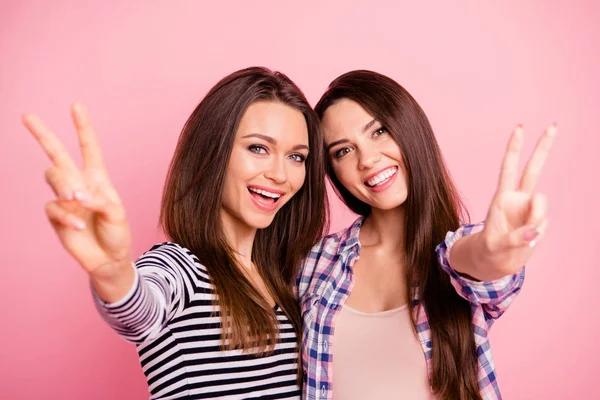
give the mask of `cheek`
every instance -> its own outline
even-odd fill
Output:
[[[384,155],[395,160],[399,161],[403,161],[402,151],[399,144],[391,137],[388,136],[381,140],[378,145],[378,150]]]
[[[290,182],[292,190],[296,192],[302,187],[305,182],[306,178],[306,167],[304,166],[300,167],[296,166],[292,166],[288,173],[288,178]]]
[[[404,160],[401,160],[400,167],[400,174],[399,179],[401,179],[403,184],[408,188],[409,184],[408,175],[405,164],[404,165]]]
[[[357,180],[358,180],[358,176],[356,172],[356,168],[353,168],[350,164],[349,160],[344,160],[343,162],[334,164],[333,170],[334,170],[336,176],[342,185],[350,189],[355,185]]]
[[[225,176],[225,180],[223,188],[223,202],[230,205],[234,202],[236,202],[245,186],[244,184],[248,179],[252,172],[250,168],[250,164],[242,154],[232,154],[232,159],[228,166]]]
[[[256,174],[256,172],[261,170],[262,166],[261,161],[248,152],[240,149],[240,150],[232,152],[231,159],[228,167],[227,174],[228,179],[232,181],[237,180],[246,180]]]
[[[236,178],[234,173],[233,175],[231,169],[229,169],[226,174],[226,175],[222,192],[222,201],[223,205],[227,206],[231,206],[232,201],[236,196],[236,184],[235,186]]]
[[[252,172],[261,169],[261,162],[262,161],[251,155],[242,153],[237,156],[235,172],[239,175],[248,175]]]

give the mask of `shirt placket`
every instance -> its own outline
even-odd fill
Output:
[[[348,296],[351,291],[354,284],[353,277],[351,272],[351,266],[359,257],[352,249],[347,257],[340,257],[340,264],[339,268],[340,274],[340,278],[344,282],[337,286],[338,290],[332,294],[331,299],[335,301],[337,299],[335,303],[330,306],[329,302],[325,305],[325,309],[323,313],[322,326],[328,326],[332,331],[335,324],[335,320]],[[330,387],[332,377],[332,365],[333,357],[331,350],[332,335],[331,332],[327,335],[323,334],[323,339],[320,346],[321,356],[327,355],[327,362],[323,361],[318,364],[322,367],[319,395],[319,400],[328,400],[332,398]],[[345,289],[347,294],[340,294],[340,289]],[[323,360],[322,356],[319,360]],[[343,267],[346,263],[346,268]]]

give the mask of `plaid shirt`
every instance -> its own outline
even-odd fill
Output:
[[[297,282],[304,325],[302,357],[305,377],[304,382],[304,399],[331,399],[333,386],[332,377],[333,352],[332,348],[335,318],[339,313],[353,286],[352,266],[360,255],[359,231],[364,218],[360,217],[348,228],[338,233],[324,237],[312,250],[302,266]],[[481,396],[485,400],[500,400],[501,396],[498,385],[488,337],[488,332],[494,321],[500,317],[512,302],[522,286],[524,278],[524,267],[518,274],[490,282],[480,282],[467,279],[456,272],[449,264],[449,252],[453,244],[462,237],[482,230],[483,224],[461,226],[456,232],[449,232],[444,241],[436,249],[439,261],[444,271],[449,274],[452,283],[459,295],[471,302],[474,337],[478,358],[478,379]],[[426,360],[430,380],[432,369],[431,333],[425,306],[419,310],[415,302],[413,313],[418,312],[417,329],[420,343]]]

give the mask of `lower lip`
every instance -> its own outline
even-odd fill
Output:
[[[260,210],[264,211],[271,212],[277,209],[279,201],[280,201],[282,196],[274,202],[272,203],[264,203],[262,202],[258,199],[253,196],[251,191],[249,189],[248,192],[249,196],[253,202]]]
[[[372,187],[365,185],[367,188],[374,192],[381,192],[387,190],[395,181],[397,177],[398,174],[398,170],[392,177],[384,183],[383,184]]]

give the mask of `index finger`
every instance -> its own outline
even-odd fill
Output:
[[[71,108],[72,118],[77,130],[84,168],[85,169],[89,169],[91,168],[105,170],[100,147],[100,146],[96,135],[92,126],[91,120],[84,106],[79,103],[74,103]]]
[[[520,190],[526,192],[531,192],[536,185],[544,165],[557,132],[557,128],[556,124],[553,124],[547,128],[545,132],[539,140],[523,174],[520,185]]]
[[[36,114],[25,114],[22,118],[23,123],[41,145],[47,155],[55,166],[59,168],[65,168],[70,170],[77,169],[76,165],[61,141],[56,136],[43,122]]]
[[[513,132],[510,139],[503,159],[499,181],[498,188],[498,192],[517,189],[516,188],[518,177],[519,161],[521,149],[523,141],[523,129],[521,125],[518,125]]]

